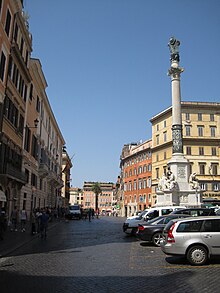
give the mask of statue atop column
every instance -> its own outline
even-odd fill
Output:
[[[170,51],[171,55],[170,60],[172,61],[170,62],[175,61],[179,62],[180,58],[179,57],[179,51],[180,41],[175,38],[176,37],[171,37],[168,44]]]

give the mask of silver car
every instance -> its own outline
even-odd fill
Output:
[[[205,264],[210,257],[216,255],[220,255],[220,216],[208,216],[204,217],[191,217],[186,219],[182,219],[172,220],[165,226],[163,233],[163,239],[161,242],[161,248],[164,253],[168,255],[181,255],[186,256],[187,260],[193,265],[201,265]]]

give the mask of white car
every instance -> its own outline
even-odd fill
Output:
[[[156,207],[144,210],[140,216],[136,216],[128,217],[123,225],[123,231],[128,234],[132,234],[135,235],[138,229],[138,225],[144,223],[149,220],[150,220],[159,216],[170,214],[171,212],[176,210],[186,208],[183,206],[167,206],[163,207]]]

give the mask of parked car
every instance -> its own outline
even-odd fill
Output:
[[[145,210],[140,216],[136,216],[128,217],[124,223],[123,226],[123,231],[128,234],[132,234],[135,235],[137,231],[138,227],[138,224],[141,224],[146,222],[159,216],[164,215],[170,214],[172,211],[184,208],[183,206],[167,206],[163,207],[156,207],[148,209]]]
[[[164,253],[168,255],[181,255],[186,257],[190,264],[195,265],[201,265],[205,264],[210,257],[216,255],[220,255],[220,216],[208,216],[204,217],[192,217],[185,219],[179,219],[171,220],[165,227],[163,233],[163,239],[161,242],[161,248]]]
[[[177,214],[175,213],[181,214],[185,214],[193,216],[207,216],[216,215],[215,210],[211,208],[188,208],[180,210],[177,211],[173,211],[172,214]]]
[[[79,205],[75,204],[74,205],[70,205],[69,207],[69,211],[67,216],[69,220],[70,219],[81,219],[82,215],[81,213],[81,209]]]
[[[179,214],[168,214],[170,215],[161,216],[147,222],[148,223],[139,224],[138,226],[138,230],[136,234],[136,235],[140,240],[145,241],[151,242],[156,246],[160,246],[160,242],[162,239],[162,233],[164,228],[169,221],[174,219],[181,218],[190,217],[189,215]]]

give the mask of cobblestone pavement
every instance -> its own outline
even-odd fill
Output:
[[[43,240],[37,237],[19,247],[8,255],[0,259],[0,291],[6,293],[19,292],[26,293],[45,292],[56,293],[60,292],[65,293],[104,292],[156,292],[160,291],[165,292],[204,292],[211,293],[220,292],[220,259],[212,260],[210,264],[200,267],[192,267],[182,258],[166,257],[160,249],[139,241],[133,237],[125,235],[122,231],[123,218],[109,217],[103,217],[99,219],[95,219],[90,222],[85,220],[56,223],[48,232],[48,240]]]

